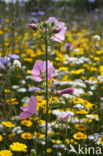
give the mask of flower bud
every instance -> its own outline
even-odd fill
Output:
[[[28,27],[32,29],[33,30],[37,30],[37,25],[35,24],[28,24]]]
[[[67,88],[58,92],[60,94],[73,94],[74,90],[74,88]]]

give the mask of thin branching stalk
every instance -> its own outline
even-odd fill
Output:
[[[48,41],[46,36],[45,42],[45,46],[46,54],[45,52],[46,56],[46,124],[45,137],[45,156],[47,156],[47,146],[48,142],[47,141],[48,127]]]

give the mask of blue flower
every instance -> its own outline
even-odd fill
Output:
[[[44,15],[45,13],[46,12],[40,11],[38,11],[38,15]]]
[[[8,56],[12,59],[19,59],[20,58],[19,55],[14,54],[10,54],[9,52]]]
[[[10,65],[10,58],[5,56],[2,61],[3,65],[11,66]]]
[[[38,22],[38,18],[37,20],[35,17],[31,17],[30,16],[29,21]]]
[[[3,59],[4,58],[0,57],[0,69],[4,68],[3,67],[3,61],[2,63]]]
[[[93,3],[96,1],[94,0],[88,0],[88,2]]]
[[[0,57],[0,69],[2,69],[6,70],[6,67],[4,66],[10,66],[10,59],[11,58],[7,57],[2,58],[4,57]]]
[[[37,91],[41,89],[37,87],[32,87],[27,90],[30,92]]]
[[[26,6],[25,5],[25,3],[21,2],[19,2],[19,6],[22,7]]]
[[[31,12],[32,13],[30,14],[34,16],[38,14],[35,12]]]

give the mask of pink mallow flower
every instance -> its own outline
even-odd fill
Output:
[[[21,112],[19,116],[20,120],[31,117],[35,112],[36,114],[37,104],[37,99],[33,96],[32,95],[29,103],[28,106],[20,107],[23,112]]]
[[[46,79],[46,61],[39,60],[37,63],[35,63],[31,72],[35,80],[39,81],[40,82]],[[53,76],[54,68],[52,64],[52,62],[51,64],[49,60],[48,63],[48,80],[51,80]]]
[[[66,31],[67,27],[66,27],[64,22],[59,22],[55,17],[51,17],[45,22],[48,23],[53,23],[54,22],[53,30],[54,28],[54,35],[50,38],[53,40],[58,42],[62,42],[65,38],[64,35]]]
[[[58,90],[58,94],[73,94],[74,92],[74,88],[66,88],[66,89],[59,91]]]
[[[60,117],[59,119],[60,121],[65,120],[70,116],[70,113],[68,111],[65,115]]]

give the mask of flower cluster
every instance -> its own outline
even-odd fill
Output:
[[[9,52],[8,57],[7,56],[3,57],[0,57],[0,69],[7,70],[5,69],[11,65],[11,59],[15,60],[14,61],[12,67],[15,68],[16,67],[20,67],[21,69],[21,65],[20,61],[17,60],[20,58],[19,55],[14,54],[10,54]]]

